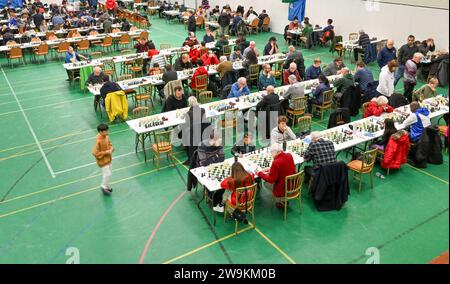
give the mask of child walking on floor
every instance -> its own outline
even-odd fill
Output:
[[[112,173],[112,153],[114,149],[111,142],[109,138],[109,127],[105,124],[101,124],[97,126],[98,134],[96,138],[96,142],[92,152],[95,158],[98,165],[101,169],[103,178],[102,179],[101,190],[105,195],[109,195],[112,193],[112,189],[110,186],[110,181]]]

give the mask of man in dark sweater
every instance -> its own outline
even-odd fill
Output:
[[[187,97],[185,96],[184,95],[183,88],[179,86],[178,86],[174,88],[175,94],[168,97],[163,106],[162,111],[162,112],[166,112],[184,108],[188,107]]]
[[[392,39],[388,39],[386,43],[386,46],[381,49],[377,56],[377,62],[380,68],[384,67],[386,65],[391,61],[397,59],[397,51],[395,47],[394,46],[394,42]]]
[[[105,99],[108,93],[114,92],[122,90],[120,86],[115,82],[113,82],[109,80],[109,76],[105,75],[103,80],[104,82],[104,83],[100,90],[100,96],[104,99]],[[98,99],[97,97],[96,99]]]
[[[359,31],[359,36],[358,45],[361,47],[359,48],[354,49],[354,57],[355,61],[358,61],[358,57],[359,53],[364,53],[368,45],[369,47],[370,43],[370,39],[368,35],[362,30]]]
[[[96,66],[93,71],[93,73],[91,73],[86,81],[86,84],[93,85],[98,84],[102,84],[104,81],[106,75],[102,72],[102,69],[98,66]]]
[[[192,12],[193,11],[188,11],[188,17],[189,15],[188,22],[188,31],[191,32],[195,33],[196,31],[196,19]]]
[[[405,70],[405,65],[408,60],[412,59],[413,55],[419,51],[419,47],[415,45],[415,37],[411,34],[408,38],[407,44],[404,45],[399,49],[398,56],[399,67],[396,74],[395,75],[395,80],[394,84],[395,86],[402,77],[403,77]]]
[[[188,54],[183,54],[181,57],[176,60],[174,68],[175,68],[175,71],[180,71],[188,69],[192,69],[193,67]]]
[[[34,15],[32,17],[34,23],[36,28],[39,28],[41,25],[41,23],[44,19],[44,17],[42,13],[38,9],[38,12]]]
[[[230,14],[228,9],[225,9],[220,15],[218,19],[218,23],[220,27],[219,30],[219,35],[229,34],[229,29],[231,18]]]
[[[166,71],[165,71],[162,77],[162,79],[164,82],[164,84],[166,84],[171,81],[174,81],[178,79],[178,75],[176,71],[173,71],[173,69],[172,65],[168,64],[164,66]]]

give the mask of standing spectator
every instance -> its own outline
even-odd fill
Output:
[[[412,94],[414,90],[414,88],[417,83],[417,74],[418,66],[421,61],[423,58],[423,54],[418,52],[414,54],[412,59],[408,60],[405,65],[404,78],[404,95],[408,100],[410,103],[412,100]]]
[[[388,98],[394,93],[395,89],[395,73],[398,67],[399,66],[397,60],[393,60],[388,63],[388,64],[383,67],[382,66],[381,72],[379,76],[379,84],[376,90],[379,94],[380,95],[386,96]]]
[[[106,195],[110,195],[113,191],[110,185],[110,181],[112,174],[112,155],[114,148],[109,138],[109,127],[105,124],[101,124],[97,126],[98,134],[96,138],[96,142],[92,151],[92,153],[96,160],[97,165],[101,168],[102,174],[102,179],[101,188],[102,192]]]
[[[394,46],[394,40],[390,39],[388,39],[386,43],[386,46],[381,49],[377,56],[377,62],[380,68],[382,68],[386,65],[391,61],[397,59],[397,51],[395,47]]]
[[[231,18],[227,8],[220,14],[220,15],[218,19],[219,29],[219,34],[222,35],[226,35],[229,33],[229,29]]]
[[[399,65],[395,78],[394,86],[396,86],[399,80],[403,77],[405,70],[405,65],[407,61],[413,58],[414,54],[418,52],[419,50],[417,45],[415,45],[415,38],[412,34],[408,38],[407,43],[400,48],[398,54],[398,61]]]
[[[290,63],[295,62],[296,64],[301,78],[305,78],[305,67],[304,58],[302,53],[300,50],[296,50],[294,46],[293,47],[292,45],[288,47],[288,52],[286,60],[283,67],[284,69],[288,69],[290,65]]]
[[[117,7],[117,2],[114,0],[106,0],[106,3],[105,4],[109,14],[111,15],[115,15],[115,11]]]
[[[365,53],[366,51],[366,49],[370,44],[371,43],[369,35],[364,32],[364,30],[360,30],[359,32],[359,36],[358,45],[362,48],[358,48],[354,49],[354,57],[355,61],[358,61],[359,57],[359,53]]]
[[[195,33],[196,31],[196,19],[193,13],[190,10],[186,13],[188,13],[188,28],[187,26],[188,32],[192,32]]]

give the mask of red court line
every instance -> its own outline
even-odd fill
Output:
[[[429,262],[429,264],[449,264],[449,251],[446,252]]]
[[[144,249],[141,254],[139,261],[139,264],[143,264],[144,262],[145,257],[152,242],[152,241],[156,234],[160,226],[163,222],[166,217],[180,199],[185,195],[187,191],[185,190],[172,202],[165,212],[161,217],[157,224],[154,228],[148,240]]]

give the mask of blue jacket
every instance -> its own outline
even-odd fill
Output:
[[[429,110],[426,108],[419,108],[415,113],[417,120],[417,122],[411,125],[410,128],[410,139],[412,142],[416,142],[419,140],[423,133],[424,129],[423,124],[419,115],[420,114],[424,116],[428,116],[429,114]]]
[[[69,52],[66,52],[65,59],[65,63],[71,63],[70,58],[71,60],[72,56]],[[77,61],[81,61],[80,60],[79,56],[77,52],[74,52],[75,56]]]
[[[268,77],[262,73],[264,72],[261,72],[259,79],[259,90],[265,90],[269,85],[276,86],[276,82],[274,76],[272,75],[271,74],[270,78],[266,78]]]
[[[317,101],[321,103],[322,101],[323,92],[327,91],[331,89],[330,86],[325,84],[326,83],[321,83],[315,90],[313,94],[313,95]]]
[[[317,79],[322,72],[321,67],[319,67],[317,68],[312,65],[306,69],[306,80],[308,80]]]
[[[377,62],[380,68],[384,67],[386,65],[391,61],[397,59],[397,57],[396,52],[397,52],[395,47],[391,49],[388,49],[385,45],[380,51],[377,56]]]
[[[372,82],[374,81],[373,75],[371,71],[369,69],[365,68],[360,70],[359,70],[355,73],[354,77],[355,81],[359,83],[360,87],[363,92],[367,89],[367,85]]]
[[[241,90],[240,91],[239,83],[237,82],[232,85],[232,87],[230,93],[227,98],[229,99],[232,98],[238,98],[243,95],[247,95],[250,94],[250,90],[249,90],[248,86],[246,86]]]

